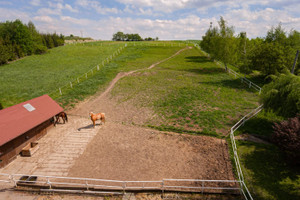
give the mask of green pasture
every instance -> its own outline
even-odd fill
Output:
[[[160,124],[155,121],[148,121],[148,126],[164,130],[195,133],[218,136],[227,134],[231,126],[239,119],[252,109],[257,108],[258,96],[251,91],[238,80],[231,77],[220,67],[202,55],[197,49],[193,49],[184,51],[177,56],[149,70],[138,71],[135,75],[124,78],[118,82],[112,92],[112,95],[118,96],[119,101],[133,101],[136,105],[141,106],[148,107],[155,110],[160,119]]]
[[[115,76],[118,72],[131,70],[150,65],[173,54],[182,47],[170,42],[145,42],[141,43],[107,42],[92,42],[94,43],[72,44],[52,49],[48,53],[41,55],[33,55],[0,67],[0,102],[4,108],[45,94],[49,94],[53,98],[64,106],[71,105],[91,95],[104,88]],[[111,55],[126,44],[128,46],[122,50],[120,54],[114,56],[112,60],[110,58]],[[153,52],[157,52],[158,56],[152,56]],[[99,71],[97,71],[96,65],[99,65]],[[61,87],[62,95],[58,92]],[[94,68],[93,73],[89,70]],[[109,57],[109,63],[106,61]],[[101,65],[104,60],[104,66]],[[183,46],[185,44],[179,43]],[[72,89],[70,82],[72,83]]]
[[[271,144],[262,144],[251,142],[241,141],[237,141],[237,144],[239,156],[246,183],[254,199],[277,200],[289,200],[300,199],[300,172],[298,167],[294,167],[290,164],[286,162],[283,154],[275,145]]]
[[[93,67],[99,64],[121,46],[121,44],[109,44],[103,43],[102,46],[87,44],[68,45],[51,49],[48,53],[41,55],[33,55],[3,66],[0,66],[0,101],[4,107],[7,107],[45,94],[49,94],[83,74]]]

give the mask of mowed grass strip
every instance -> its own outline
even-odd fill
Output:
[[[59,47],[49,50],[46,54],[40,55],[33,55],[3,66],[0,66],[0,101],[4,107],[7,107],[42,95],[48,93],[48,94],[67,84],[97,65],[99,64],[124,44],[116,43],[107,44],[105,43],[93,43],[70,45]]]
[[[248,89],[237,79],[232,79],[224,70],[208,59],[194,48],[193,49],[184,51],[177,56],[161,64],[150,70],[146,70],[138,72],[129,77],[123,78],[115,87],[111,93],[121,101],[133,101],[136,105],[148,107],[154,110],[160,119],[158,120],[149,121],[148,126],[160,129],[181,132],[199,133],[203,134],[216,136],[225,135],[233,124],[243,116],[258,105],[258,96]]]

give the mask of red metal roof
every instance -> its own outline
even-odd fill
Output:
[[[54,100],[47,95],[41,96],[16,105],[0,110],[0,146],[8,142],[21,135],[42,123],[59,113],[63,111],[63,108],[58,105]],[[24,108],[27,107],[28,109]]]

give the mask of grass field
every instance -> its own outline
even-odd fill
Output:
[[[149,126],[163,130],[167,130],[179,132],[185,132],[198,133],[217,136],[227,134],[230,126],[249,111],[257,106],[258,97],[241,84],[239,80],[232,79],[224,70],[205,57],[196,49],[184,51],[179,55],[161,64],[150,70],[141,71],[129,77],[124,78],[116,86],[111,94],[118,96],[119,101],[129,101],[138,102],[139,106],[149,107],[155,110],[158,116],[161,116],[160,124],[149,122]]]
[[[133,43],[129,43],[126,51],[124,50],[108,64],[106,59],[121,47],[125,47],[125,43],[119,42],[96,42],[94,43],[89,43],[72,45],[68,45],[52,49],[47,53],[43,55],[35,55],[27,57],[4,66],[0,66],[0,102],[4,108],[45,94],[49,94],[59,102],[65,106],[76,102],[82,100],[86,97],[95,93],[99,88],[106,86],[119,71],[134,69],[148,64],[152,64],[153,61],[165,58],[181,47],[173,47],[173,43],[157,43],[161,47],[150,47],[147,42],[142,46]],[[75,82],[79,76],[80,81],[85,80],[72,90],[69,90],[71,81]],[[153,58],[150,50],[144,55],[146,49],[152,49],[157,52],[164,49],[163,53]],[[100,66],[100,71],[90,78],[92,72],[88,71],[98,65]],[[60,97],[58,88],[63,86],[68,86],[62,89],[63,95]],[[86,80],[85,75],[88,72],[89,79]],[[102,61],[105,61],[105,66],[102,68]],[[132,59],[138,62],[131,63]],[[169,45],[166,49],[163,45]]]
[[[144,45],[140,46],[131,44],[118,56],[111,62],[103,67],[100,71],[96,73],[83,82],[77,85],[72,89],[65,90],[62,96],[58,95],[56,100],[64,105],[72,105],[78,101],[76,100],[82,100],[88,96],[95,94],[98,91],[103,91],[116,75],[120,72],[125,72],[129,71],[148,67],[152,64],[172,55],[178,51],[181,47],[176,46],[172,47],[156,46],[148,46]]]
[[[3,66],[0,66],[0,101],[4,108],[42,95],[47,93],[48,94],[73,80],[101,62],[121,46],[117,43],[113,44],[103,43],[103,46],[98,45],[86,44],[68,45],[52,49],[47,53],[43,55],[33,55]]]
[[[254,199],[283,200],[292,200],[300,198],[300,177],[299,168],[293,167],[289,164],[285,162],[284,155],[277,147],[272,144],[260,144],[251,142],[241,141],[237,142],[239,152],[240,160],[242,164],[242,168],[247,185]]]

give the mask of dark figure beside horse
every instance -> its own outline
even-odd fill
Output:
[[[55,116],[54,126],[56,126],[57,123],[60,123],[60,118],[62,118],[63,122],[63,123],[68,122],[68,118],[66,113],[65,112],[61,112]]]

